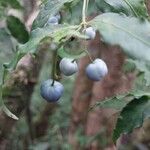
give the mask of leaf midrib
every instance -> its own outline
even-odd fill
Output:
[[[138,15],[131,3],[127,0],[123,0],[130,8],[133,12],[135,15],[136,16],[138,17]]]
[[[148,46],[150,47],[150,44],[147,42],[146,42],[142,39],[137,36],[131,32],[130,32],[127,30],[115,24],[106,22],[101,20],[99,21],[105,24],[114,26],[114,27],[123,31],[129,34],[135,38],[136,39],[142,42]]]

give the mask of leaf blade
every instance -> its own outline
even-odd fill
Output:
[[[96,3],[100,3],[99,5],[103,4],[102,5],[101,7],[100,5],[100,9],[109,11],[110,12],[123,13],[127,15],[128,16],[132,16],[146,18],[148,17],[147,7],[146,9],[145,1],[143,0],[96,0]]]
[[[119,118],[118,118],[116,126],[113,133],[113,140],[116,141],[122,133],[129,133],[133,131],[133,129],[137,128],[142,126],[144,119],[145,119],[150,117],[150,111],[149,106],[150,108],[150,102],[149,98],[144,96],[139,99],[135,99],[128,104],[122,111]]]
[[[20,20],[20,19],[14,16],[8,16],[6,21],[7,23],[7,27],[11,33],[13,37],[15,37],[18,41],[18,42],[22,43],[26,43],[29,39],[29,35],[28,31],[27,31],[25,26]],[[16,27],[17,25],[17,29]]]
[[[68,2],[72,2],[74,0],[47,0],[42,4],[41,9],[38,15],[33,24],[32,29],[39,28],[45,27],[44,26],[47,22],[49,18],[53,16],[57,13],[58,13],[58,11],[62,8],[64,4]]]
[[[109,44],[112,45],[119,45],[124,51],[126,53],[133,58],[138,58],[136,59],[150,61],[150,41],[149,34],[146,32],[150,30],[150,23],[147,21],[141,21],[141,20],[134,17],[128,17],[114,13],[106,13],[101,15],[100,15],[91,21],[90,24],[92,26],[98,30],[102,36],[104,41]],[[144,49],[144,53],[143,51]]]

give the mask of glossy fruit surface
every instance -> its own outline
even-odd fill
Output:
[[[55,80],[53,87],[52,84],[53,80],[51,79],[44,81],[41,85],[40,91],[41,95],[46,101],[50,102],[54,102],[58,101],[63,94],[64,88],[62,84],[60,82],[56,81]]]
[[[91,27],[89,27],[85,29],[85,35],[88,36],[88,39],[94,39],[96,36],[96,31]]]
[[[108,69],[106,63],[101,59],[96,59],[92,62],[94,63],[89,64],[86,68],[86,74],[88,78],[94,81],[98,81],[102,79],[103,77],[107,75],[108,71]]]
[[[68,76],[72,75],[78,71],[78,66],[75,60],[74,62],[73,59],[67,58],[63,58],[61,61],[59,67],[60,65],[60,69],[63,74],[67,76]]]

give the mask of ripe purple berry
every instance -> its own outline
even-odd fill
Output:
[[[106,77],[107,72],[108,74],[108,69],[106,63],[101,59],[96,59],[92,62],[94,63],[89,64],[86,68],[86,74],[88,78],[94,81],[98,81],[101,80],[105,75]]]
[[[84,32],[85,32],[85,34],[88,38],[90,40],[94,39],[96,37],[96,33],[95,29],[91,28],[93,27],[89,27],[87,28],[86,28]]]
[[[78,71],[78,66],[75,60],[74,62],[73,59],[67,58],[63,58],[61,61],[59,67],[60,65],[60,69],[63,74],[67,76],[68,76],[72,75]]]
[[[40,91],[41,95],[46,101],[50,102],[54,102],[58,101],[63,94],[64,89],[63,85],[59,82],[58,81],[54,81],[54,83],[52,86],[53,80],[51,79],[44,81],[41,85]]]

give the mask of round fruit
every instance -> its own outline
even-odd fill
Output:
[[[58,19],[57,17],[53,16],[54,17],[50,17],[47,23],[49,25],[58,25],[59,20]]]
[[[63,93],[64,89],[63,85],[59,82],[58,81],[54,81],[54,83],[52,86],[53,81],[54,80],[50,79],[45,81],[41,84],[41,88],[40,89],[41,95],[46,101],[51,102],[55,102],[59,100]]]
[[[85,35],[87,35],[89,40],[92,39],[94,39],[96,35],[96,31],[91,27],[89,27],[85,29]]]
[[[63,74],[67,76],[69,76],[77,72],[78,70],[78,66],[76,62],[77,61],[72,60],[74,59],[67,58],[63,58],[61,61],[59,67],[60,65],[60,69]]]
[[[88,78],[94,81],[98,81],[101,80],[105,75],[106,77],[107,72],[108,74],[108,69],[106,64],[103,60],[99,59],[96,59],[92,62],[94,63],[89,64],[86,68],[86,74]]]

